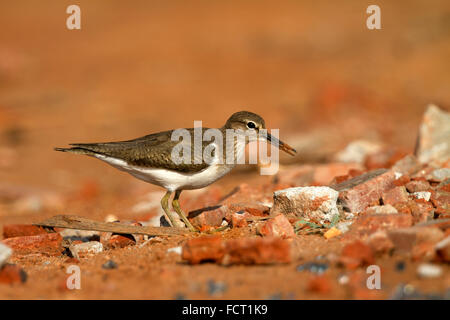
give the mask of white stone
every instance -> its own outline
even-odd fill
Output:
[[[440,266],[432,264],[426,263],[422,263],[422,264],[418,266],[417,271],[418,275],[423,278],[437,278],[441,276],[442,274],[442,269]]]
[[[366,214],[397,214],[398,212],[398,210],[396,208],[389,204],[386,205],[374,206],[373,206],[366,209]]]
[[[0,268],[4,265],[5,265],[7,261],[13,252],[11,248],[1,243],[0,244]]]
[[[182,251],[182,247],[180,246],[176,246],[178,247],[169,248],[167,251],[167,253],[173,252],[174,253],[181,255]]]
[[[423,199],[427,201],[429,201],[431,197],[431,192],[422,191],[420,192],[415,192],[414,191],[413,196],[418,199]]]
[[[362,140],[356,140],[347,145],[345,149],[341,151],[336,154],[335,159],[340,162],[350,163],[353,162],[359,163],[363,163],[366,157],[371,154],[378,152],[382,147],[378,144],[373,142]]]
[[[72,245],[69,248],[71,252],[74,257],[79,258],[79,254],[97,254],[103,251],[103,244],[97,241],[90,241],[84,243]]]
[[[335,190],[328,187],[323,186],[321,187],[302,187],[290,188],[274,192],[274,205],[272,209],[274,211],[280,211],[285,214],[289,214],[294,213],[297,217],[302,219],[319,221],[320,223],[331,222],[335,216],[339,214],[337,206],[337,201],[339,193]]]

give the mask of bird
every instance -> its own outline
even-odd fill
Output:
[[[180,207],[179,200],[182,191],[204,188],[221,178],[234,168],[239,158],[243,156],[247,144],[254,140],[264,140],[293,156],[296,150],[267,132],[264,119],[256,113],[245,111],[233,113],[221,128],[211,129],[202,127],[198,128],[175,129],[151,134],[131,140],[97,143],[71,143],[69,148],[53,148],[57,151],[85,155],[99,159],[120,170],[126,172],[139,179],[166,189],[166,193],[161,200],[161,206],[168,218],[170,226],[175,227],[187,228],[191,231],[197,231],[192,225]],[[214,141],[202,139],[198,149],[194,150],[196,146],[195,136],[200,132],[202,138],[209,131],[218,136]],[[187,134],[188,138],[181,141],[173,138],[177,134]],[[173,192],[172,208],[179,217],[181,222],[169,208],[169,200]],[[232,137],[231,142],[225,140],[229,131],[237,133]],[[177,158],[180,154],[187,155],[187,161],[181,161]],[[209,147],[211,159],[206,159],[205,152]],[[183,150],[188,152],[178,152]]]

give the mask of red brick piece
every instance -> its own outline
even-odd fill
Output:
[[[259,229],[258,232],[265,237],[269,236],[276,237],[280,237],[285,239],[292,238],[296,236],[293,228],[286,216],[282,214],[278,214],[278,215],[264,223]]]
[[[240,264],[250,265],[255,264],[265,264],[288,263],[291,261],[290,244],[287,240],[283,240],[279,238],[268,238],[248,238],[228,240],[225,244],[225,255],[221,263],[225,265]]]
[[[430,185],[428,181],[424,180],[412,180],[405,185],[407,190],[411,193],[416,192],[426,191],[430,189]]]
[[[343,248],[340,259],[339,261],[343,264],[349,269],[355,269],[359,267],[359,266],[370,265],[375,262],[373,250],[367,245],[360,241],[355,241],[349,244],[348,244]]]
[[[32,225],[20,224],[11,224],[7,225],[4,225],[3,230],[3,238],[5,239],[14,237],[29,236],[37,235],[42,234],[46,234],[47,232],[44,228]]]
[[[365,215],[361,216],[355,221],[351,227],[351,230],[354,230],[363,234],[369,234],[374,232],[378,230],[386,230],[400,228],[406,228],[412,226],[413,222],[413,217],[409,214],[375,214],[371,215]]]
[[[401,203],[406,202],[409,200],[408,193],[405,187],[403,186],[399,186],[391,189],[383,193],[382,196],[383,203],[386,205],[387,204],[394,205],[398,203]]]
[[[339,198],[343,205],[352,212],[363,212],[368,207],[372,205],[378,205],[383,193],[394,187],[395,173],[381,169],[379,170],[372,171],[363,175],[344,182],[340,184],[332,187],[340,192]]]
[[[24,254],[34,253],[38,253],[45,254],[51,256],[56,256],[61,254],[63,250],[62,243],[62,236],[58,233],[48,233],[46,234],[9,238],[1,242],[13,249],[15,253]]]
[[[192,239],[191,239],[186,242],[183,247],[182,254],[182,258],[192,264],[196,264],[207,261],[216,262],[220,262],[225,254],[224,244],[220,236],[204,236]]]
[[[216,227],[221,226],[222,222],[226,215],[228,209],[227,206],[216,206],[200,209],[195,211],[191,211],[188,216],[189,219],[193,226],[198,228],[211,227]]]
[[[19,266],[11,264],[5,264],[0,270],[0,283],[5,284],[23,283],[26,282],[27,276],[27,275]]]

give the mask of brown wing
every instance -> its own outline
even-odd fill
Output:
[[[172,160],[172,148],[186,140],[171,141],[173,130],[152,134],[146,136],[131,140],[115,142],[101,143],[80,143],[70,144],[74,147],[68,149],[58,148],[57,151],[62,151],[92,155],[99,154],[114,158],[123,160],[132,165],[166,169],[180,171],[188,173],[192,173],[200,171],[208,167],[208,164],[203,161],[197,165],[193,159],[191,164],[185,163],[175,164]],[[191,137],[193,139],[193,129],[188,129]],[[202,149],[207,146],[210,142],[204,142]],[[191,150],[192,158],[194,158],[194,153]],[[193,145],[193,140],[191,140],[191,145]],[[203,128],[205,131],[207,128]]]

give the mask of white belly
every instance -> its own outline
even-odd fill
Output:
[[[209,185],[222,177],[231,170],[234,166],[220,166],[216,164],[213,164],[199,172],[190,174],[188,173],[181,173],[165,169],[147,168],[131,165],[122,160],[101,155],[96,155],[97,158],[104,161],[118,169],[127,172],[137,178],[162,187],[170,191],[180,190],[199,189]]]

